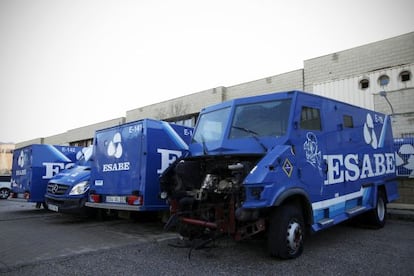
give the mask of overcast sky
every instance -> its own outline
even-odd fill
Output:
[[[302,68],[304,60],[359,46],[414,31],[414,1],[410,0],[302,0],[249,0],[204,0],[136,0],[132,1],[78,0],[0,0],[0,92],[1,98],[0,117],[1,121],[0,142],[19,142],[61,133],[72,129],[127,115],[125,111],[220,86],[230,86]]]

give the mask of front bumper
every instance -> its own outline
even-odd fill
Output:
[[[67,198],[58,197],[54,197],[49,195],[45,195],[45,200],[46,204],[56,206],[58,207],[58,212],[64,213],[77,214],[85,212],[85,211],[89,208],[85,206],[86,200],[87,202],[87,197]]]

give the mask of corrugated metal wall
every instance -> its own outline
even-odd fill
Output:
[[[331,98],[333,98],[359,106],[370,109],[374,109],[374,94],[377,94],[381,91],[397,91],[402,89],[406,89],[414,87],[413,73],[414,71],[414,64],[410,64],[406,65],[403,65],[390,68],[385,68],[361,75],[353,76],[346,78],[325,82],[317,83],[313,84],[313,93]],[[411,72],[411,79],[408,81],[401,81],[401,73],[405,71]],[[382,87],[379,80],[382,75],[385,75],[389,77],[389,83]],[[368,80],[368,88],[361,88],[360,83],[363,80]]]

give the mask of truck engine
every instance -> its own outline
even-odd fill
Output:
[[[236,239],[241,239],[255,233],[260,230],[255,227],[245,229],[241,226],[251,224],[251,220],[257,218],[258,214],[249,217],[241,211],[241,206],[245,197],[244,192],[243,181],[247,175],[254,167],[260,158],[260,156],[230,156],[210,157],[206,158],[201,157],[185,159],[178,161],[176,165],[161,178],[161,184],[162,190],[167,192],[170,196],[171,213],[175,215],[170,220],[166,227],[177,225],[179,233],[183,236],[190,239],[201,238],[211,238],[215,235],[223,233],[234,235]],[[236,229],[244,229],[245,231],[238,233]]]

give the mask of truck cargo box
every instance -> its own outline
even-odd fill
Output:
[[[82,149],[79,155],[80,157],[74,165],[73,167],[62,171],[49,180],[47,187],[47,191],[45,198],[49,210],[62,213],[83,214],[88,214],[89,208],[85,207],[88,195],[91,164],[93,161],[93,145]]]
[[[13,197],[26,198],[29,202],[44,203],[44,198],[48,181],[61,170],[66,169],[72,166],[76,160],[77,155],[81,148],[80,147],[53,145],[39,144],[34,144],[22,148],[16,149],[13,154],[12,171],[12,175],[11,182]]]
[[[171,163],[186,153],[192,132],[192,128],[150,119],[145,119],[110,128],[96,131],[94,142],[95,151],[94,156],[95,160],[91,168],[91,183],[89,199],[85,206],[113,210],[138,211],[151,211],[168,209],[168,206],[164,200],[159,199],[159,176]]]

